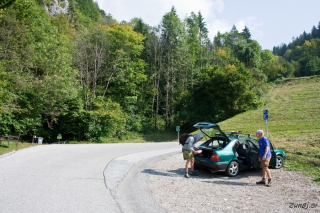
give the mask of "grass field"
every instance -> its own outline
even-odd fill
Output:
[[[320,76],[314,76],[307,78],[302,78],[288,79],[272,88],[263,99],[263,106],[256,110],[249,111],[238,115],[219,124],[223,131],[232,130],[240,130],[245,133],[249,133],[253,135],[257,129],[262,129],[266,131],[266,123],[263,119],[263,110],[267,109],[269,113],[269,118],[267,121],[268,137],[275,147],[279,148],[285,151],[287,158],[284,169],[302,171],[305,175],[310,176],[316,181],[320,183],[320,91]]]
[[[23,143],[19,142],[18,148],[14,142],[10,142],[9,146],[8,148],[8,144],[5,140],[4,142],[3,140],[2,145],[0,145],[0,155],[1,155],[12,152],[12,151],[16,151],[17,150],[26,148],[32,146],[37,145],[35,144],[27,143]]]

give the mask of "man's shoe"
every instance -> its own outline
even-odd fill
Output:
[[[200,175],[196,172],[192,172],[191,175],[192,176],[198,176]]]
[[[265,179],[260,180],[262,181],[256,182],[256,184],[265,184]]]
[[[190,176],[187,174],[184,175],[185,178],[189,178]]]
[[[271,187],[272,183],[273,183],[272,180],[273,179],[268,179],[268,182],[266,186],[269,187]]]

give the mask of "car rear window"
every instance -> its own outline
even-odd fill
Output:
[[[227,144],[227,142],[223,139],[225,138],[221,138],[217,137],[215,138],[211,138],[202,145],[209,148],[217,149],[220,148],[224,148]]]

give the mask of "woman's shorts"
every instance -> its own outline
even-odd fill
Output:
[[[271,157],[267,158],[266,160],[262,160],[261,158],[260,167],[261,168],[265,168],[269,167],[269,165]]]
[[[184,160],[193,159],[194,158],[192,152],[187,150],[182,150],[183,154],[183,156]]]

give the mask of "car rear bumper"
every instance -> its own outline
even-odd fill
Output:
[[[226,169],[228,165],[228,163],[224,164],[223,163],[219,163],[208,160],[204,160],[196,158],[195,159],[195,166],[198,167],[212,171],[219,172],[224,172]]]

